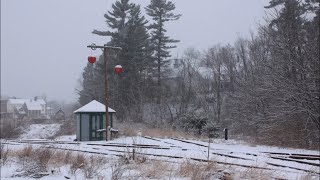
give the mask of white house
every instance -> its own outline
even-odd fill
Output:
[[[16,99],[12,98],[7,101],[7,113],[13,114],[13,117],[18,117],[18,115],[25,115],[33,117],[42,116],[40,115],[46,116],[47,114],[47,108],[46,103],[42,98],[36,97],[32,99]]]
[[[29,99],[8,99],[7,104],[7,113],[15,113],[21,109],[25,103],[26,102],[31,100]]]
[[[40,104],[40,103],[32,101],[27,102],[25,103],[23,108],[25,112],[26,112],[28,117],[37,117],[41,115],[42,114],[41,112],[42,108]]]
[[[33,102],[37,104],[37,106],[40,106],[41,107],[40,112],[41,115],[46,115],[47,113],[46,112],[47,108],[46,103],[42,98],[35,97]]]

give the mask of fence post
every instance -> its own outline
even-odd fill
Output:
[[[225,135],[225,140],[228,140],[228,129],[226,128],[224,129]]]

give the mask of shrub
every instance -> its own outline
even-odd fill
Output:
[[[85,165],[86,161],[84,154],[80,153],[76,153],[78,154],[75,156],[71,156],[71,164],[70,171],[71,169],[71,174],[75,174],[75,173],[78,169],[82,169]]]
[[[7,162],[9,155],[9,150],[8,145],[5,145],[2,141],[0,144],[0,156],[1,162],[3,165]]]
[[[177,172],[178,172],[178,175],[184,177],[188,177],[193,180],[204,179],[227,179],[229,178],[229,174],[222,172],[223,171],[218,168],[220,168],[217,164],[213,162],[205,163],[191,163],[190,160],[187,160],[181,164],[180,165]]]
[[[34,158],[37,162],[39,166],[40,166],[44,169],[47,169],[49,161],[53,155],[54,154],[53,150],[52,150],[48,148],[38,148],[40,149],[36,149],[33,154]]]
[[[266,180],[271,179],[269,178],[273,176],[271,175],[273,175],[271,171],[262,169],[252,168],[247,168],[240,173],[240,178],[243,179],[253,179],[251,180],[257,179]]]
[[[89,160],[90,161],[86,163],[84,167],[84,171],[86,179],[87,178],[94,178],[92,177],[97,176],[99,171],[103,165],[107,163],[105,158],[102,156],[91,156]]]
[[[0,128],[0,139],[10,139],[17,138],[22,134],[21,123],[18,123],[16,120],[12,119],[1,119]]]
[[[125,167],[122,163],[118,163],[116,164],[112,166],[111,165],[112,172],[111,176],[111,180],[117,180],[124,179],[122,178],[124,173],[127,169],[126,170],[126,165]]]

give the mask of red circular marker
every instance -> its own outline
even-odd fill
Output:
[[[120,74],[123,72],[122,66],[120,65],[116,65],[114,69],[114,72],[119,75]]]
[[[96,62],[96,57],[92,56],[89,56],[88,58],[88,62],[92,64]]]

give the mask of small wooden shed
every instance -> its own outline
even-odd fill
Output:
[[[94,100],[80,108],[73,113],[76,115],[76,139],[79,141],[92,141],[101,140],[105,139],[105,131],[101,131],[102,129],[106,129],[105,110],[105,105],[95,100]],[[113,128],[113,115],[116,111],[108,107],[109,121],[109,126]]]

